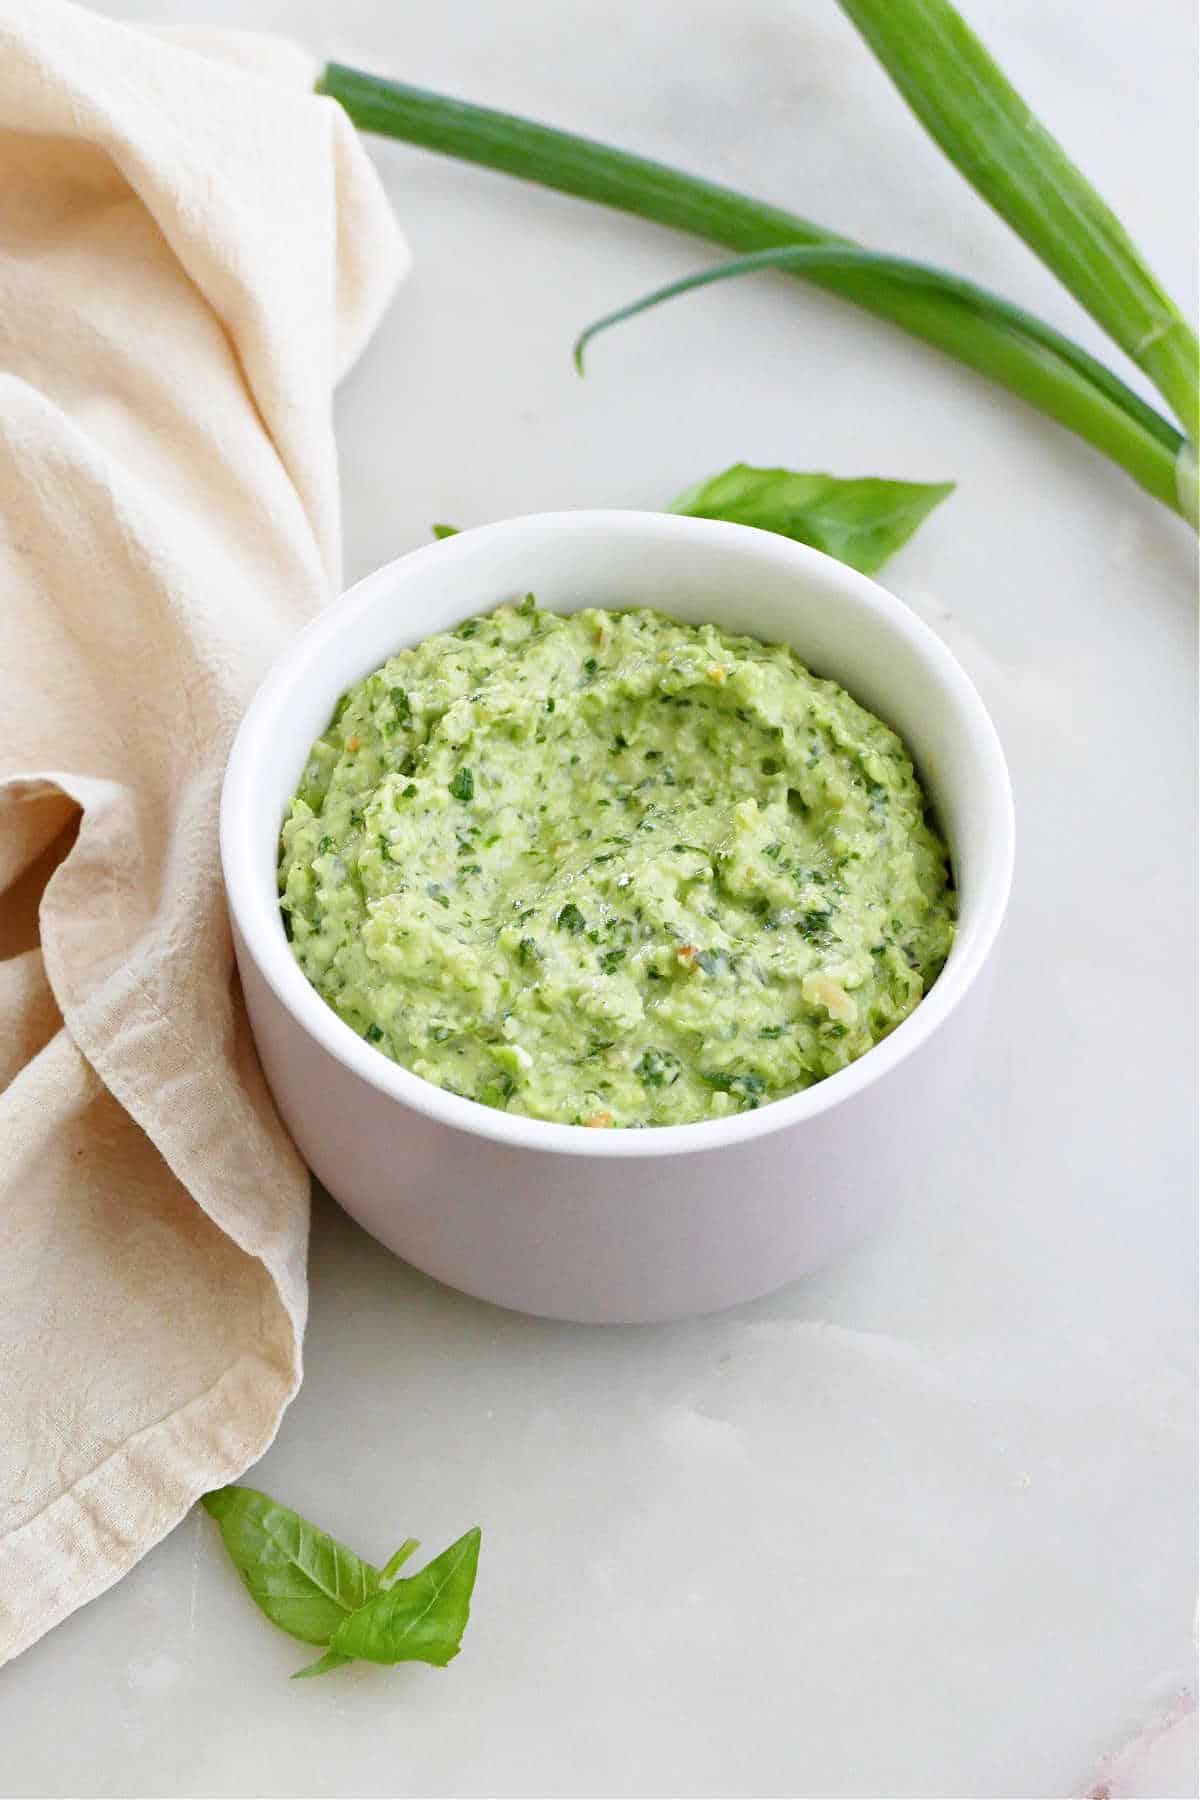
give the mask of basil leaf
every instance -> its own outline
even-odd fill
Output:
[[[329,1647],[334,1651],[384,1665],[416,1659],[443,1668],[459,1651],[461,1638],[469,1617],[469,1605],[476,1575],[481,1536],[480,1528],[472,1529],[413,1577],[397,1580],[391,1587],[379,1592],[339,1624]]]
[[[432,534],[435,540],[443,540],[459,533],[460,528],[440,523],[434,523],[431,528]]]
[[[347,1664],[355,1659],[330,1650],[325,1652],[320,1658],[294,1672],[290,1679],[304,1679],[320,1675]]]
[[[379,1570],[295,1513],[259,1491],[239,1486],[227,1486],[203,1496],[204,1507],[217,1520],[225,1545],[252,1598],[273,1623],[303,1642],[325,1647],[345,1620],[380,1590]]]
[[[822,551],[868,575],[874,572],[911,537],[926,516],[953,491],[954,483],[926,484],[871,477],[842,479],[823,473],[805,473],[738,465],[685,491],[666,510],[675,514],[740,523],[781,534]]]
[[[383,1567],[380,1576],[380,1586],[385,1588],[391,1585],[399,1569],[419,1547],[419,1541],[409,1536]]]
[[[670,513],[744,524],[779,534],[817,549],[866,574],[873,574],[908,541],[931,511],[954,490],[955,483],[917,483],[875,477],[841,478],[818,472],[806,473],[736,464],[720,474],[693,485],[664,509]],[[433,527],[438,536],[452,535],[453,527]]]

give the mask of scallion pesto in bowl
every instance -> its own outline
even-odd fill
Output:
[[[312,985],[351,1027],[417,1076],[483,1104],[559,1123],[625,1127],[685,1124],[752,1108],[809,1086],[861,1056],[911,1012],[946,961],[955,928],[947,855],[901,740],[835,683],[810,675],[793,651],[643,610],[546,613],[529,598],[402,651],[344,695],[309,760],[282,831],[279,892],[294,954]]]

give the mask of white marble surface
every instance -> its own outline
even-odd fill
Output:
[[[586,384],[570,370],[572,333],[588,317],[708,258],[707,248],[480,172],[386,145],[377,160],[417,254],[415,272],[339,401],[350,577],[423,540],[432,519],[469,523],[559,505],[652,505],[735,458],[961,482],[887,579],[944,634],[983,690],[1009,750],[1019,806],[1019,867],[989,1054],[928,1167],[924,1199],[836,1270],[733,1314],[659,1329],[587,1330],[509,1316],[445,1292],[391,1259],[327,1203],[316,1211],[307,1384],[253,1478],[381,1560],[407,1531],[435,1549],[478,1519],[486,1533],[474,1620],[451,1671],[356,1669],[298,1688],[285,1678],[304,1656],[249,1606],[206,1518],[194,1516],[115,1590],[69,1620],[0,1677],[0,1789],[7,1795],[632,1795],[1022,1796],[1194,1794],[1194,1300],[1194,545],[1183,527],[1070,437],[887,328],[780,279],[729,285],[637,323],[597,347]],[[928,146],[829,0],[442,0],[438,6],[350,0],[110,0],[125,16],[213,20],[290,31],[320,51],[585,129],[752,189],[877,244],[951,263],[1035,306],[1094,346],[1100,337]],[[1169,285],[1194,307],[1194,25],[1187,1],[1043,0],[973,0],[971,10],[1006,66],[1115,203]]]

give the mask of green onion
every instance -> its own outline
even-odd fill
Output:
[[[1039,122],[949,0],[839,0],[842,8],[877,56],[914,113],[950,160],[1158,387],[1194,441],[1200,433],[1200,349],[1194,332],[1158,283],[1118,220],[1050,133]]]
[[[716,241],[738,251],[783,244],[845,241],[815,223],[662,164],[531,120],[379,77],[331,62],[317,84],[318,91],[337,99],[359,128],[412,143]]]
[[[1113,458],[1153,495],[1186,516],[1195,517],[1194,467],[1170,426],[1078,347],[1042,326],[1018,328],[1017,310],[992,295],[971,305],[936,281],[921,284],[852,259],[872,255],[810,220],[652,160],[525,119],[330,63],[317,89],[337,99],[358,127],[482,165],[709,239],[742,254],[807,246],[845,254],[788,271],[856,303],[1012,390]]]
[[[675,297],[726,279],[771,268],[804,274],[814,281],[831,272],[838,277],[837,292],[892,318],[923,337],[922,322],[932,312],[946,334],[957,321],[957,359],[1006,384],[1116,461],[1156,498],[1187,516],[1188,499],[1180,478],[1183,435],[1088,352],[1026,311],[947,271],[904,259],[838,245],[787,247],[753,253],[676,280],[592,323],[580,334],[575,347],[576,366],[582,371],[585,346],[599,333]]]

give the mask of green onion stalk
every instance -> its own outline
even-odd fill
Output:
[[[1200,431],[1200,348],[1196,334],[1161,287],[1115,215],[1034,114],[948,0],[838,0],[928,133],[964,176],[1023,239],[1165,397],[1194,444]]]
[[[1017,394],[1113,460],[1149,493],[1196,525],[1195,465],[1183,434],[1081,347],[995,295],[938,269],[872,253],[811,220],[646,158],[526,119],[330,63],[317,88],[338,101],[359,128],[474,163],[713,241],[738,253],[739,261],[689,278],[597,324],[594,330],[687,288],[759,267],[779,268],[889,321]]]

